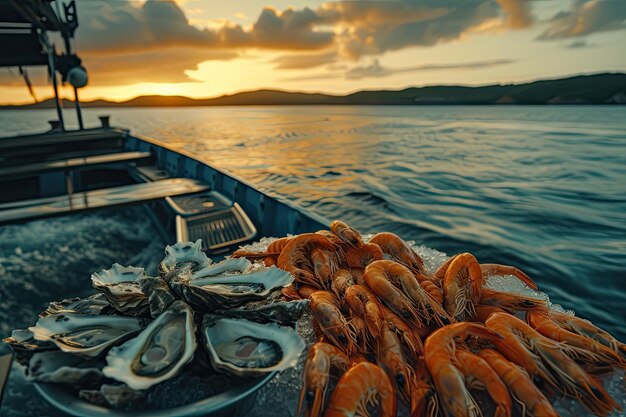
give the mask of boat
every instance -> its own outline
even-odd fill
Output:
[[[4,191],[0,196],[0,226],[120,206],[140,205],[151,220],[155,232],[169,243],[202,240],[202,249],[209,257],[223,256],[239,246],[264,236],[282,236],[320,230],[328,227],[328,221],[280,197],[261,190],[231,173],[225,172],[204,162],[184,151],[171,149],[157,140],[133,134],[127,129],[111,127],[109,117],[101,117],[101,126],[97,128],[84,128],[77,90],[86,84],[86,71],[70,45],[78,21],[74,0],[63,6],[63,17],[50,4],[55,0],[25,0],[20,2],[0,2],[0,66],[18,66],[30,86],[25,67],[33,65],[45,65],[51,74],[58,119],[50,122],[51,130],[43,133],[0,138],[0,186]],[[58,93],[57,75],[74,87],[76,112],[79,126],[75,131],[66,129]],[[11,367],[11,354],[0,355],[0,397]],[[47,36],[47,32],[59,32],[64,40],[65,52],[58,55]]]

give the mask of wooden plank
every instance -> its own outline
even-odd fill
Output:
[[[57,133],[41,134],[18,136],[0,138],[0,150],[13,150],[14,148],[33,147],[55,144],[80,142],[87,141],[107,139],[118,139],[123,137],[122,132],[112,129],[92,129],[94,130],[70,131]]]
[[[8,223],[66,214],[94,209],[124,205],[142,203],[166,197],[205,191],[209,189],[208,185],[197,180],[182,178],[173,178],[152,182],[129,185],[77,193],[70,195],[14,202],[0,205],[0,223]]]
[[[9,352],[9,354],[0,355],[0,406],[1,406],[4,388],[9,376],[12,364],[13,354]]]
[[[92,166],[113,163],[134,161],[151,157],[151,152],[122,152],[116,153],[73,158],[61,160],[47,161],[11,167],[0,168],[0,180],[4,180],[18,178],[41,173],[85,166]]]

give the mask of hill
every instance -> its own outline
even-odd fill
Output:
[[[545,104],[626,104],[626,73],[606,73],[602,74],[576,76],[562,79],[544,80],[521,84],[478,86],[480,87],[456,86],[437,86],[413,87],[400,90],[365,90],[342,96],[317,93],[293,92],[273,90],[261,90],[244,92],[207,99],[195,99],[179,96],[140,96],[124,102],[115,102],[100,100],[80,103],[84,107],[166,107],[197,106],[262,105],[318,105],[322,104],[343,105],[489,105],[522,104],[538,105]],[[30,109],[55,107],[52,98],[41,102],[19,106],[4,106],[4,108],[23,108]],[[71,101],[65,99],[64,106],[72,105]]]

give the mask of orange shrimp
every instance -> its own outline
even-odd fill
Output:
[[[353,279],[356,284],[362,285],[366,285],[364,278],[364,269],[362,268],[351,268],[350,271],[352,275]]]
[[[351,368],[342,376],[333,392],[325,413],[324,417],[342,417],[369,416],[369,407],[378,407],[378,417],[392,417],[396,415],[397,405],[393,386],[388,376],[379,366],[368,362],[362,362]]]
[[[385,269],[388,266],[394,269],[398,267],[405,269],[402,265],[389,261],[376,261],[367,267],[364,274],[364,278],[367,285],[385,305],[405,320],[416,326],[421,327],[422,322],[416,309],[413,305],[409,298],[405,295],[388,280]]]
[[[455,257],[448,267],[445,274],[443,284],[444,305],[445,309],[455,320],[462,321],[466,320],[466,318],[475,315],[474,306],[479,303],[482,280],[482,274],[477,260],[471,253],[463,253]]]
[[[518,294],[498,291],[483,287],[480,294],[480,304],[498,307],[511,313],[519,311],[525,311],[538,309],[542,310],[548,308],[545,300],[523,296]]]
[[[559,417],[559,414],[555,411],[550,402],[544,395],[540,389],[536,387],[532,380],[525,371],[506,359],[497,351],[489,349],[483,349],[477,354],[486,361],[508,388],[510,394],[522,408],[522,416],[528,415],[532,417]]]
[[[310,253],[310,257],[312,262],[313,270],[315,276],[323,289],[330,290],[333,277],[339,268],[337,259],[334,253],[320,248],[313,248]]]
[[[323,333],[327,336],[330,341],[349,355],[353,353],[355,349],[355,337],[345,318],[339,308],[339,301],[332,293],[325,291],[316,291],[309,295],[310,304],[310,308]]]
[[[384,232],[374,235],[369,241],[369,243],[373,243],[378,245],[381,248],[382,252],[388,255],[394,260],[411,269],[412,271],[420,273],[425,273],[424,265],[422,260],[411,248],[407,243],[398,236],[392,233]]]
[[[492,313],[486,321],[486,326],[501,335],[505,339],[494,341],[497,350],[513,362],[521,366],[533,375],[540,377],[558,391],[576,398],[593,413],[602,416],[608,414],[614,409],[621,410],[618,404],[613,400],[600,383],[588,374],[569,357],[563,351],[568,347],[541,335],[521,320],[507,313]]]
[[[446,312],[441,305],[434,300],[430,296],[419,284],[412,272],[406,267],[393,261],[385,260],[381,260],[373,263],[368,266],[365,273],[367,279],[368,274],[378,276],[383,276],[391,283],[400,290],[403,295],[408,298],[414,307],[420,321],[424,325],[434,322],[439,326],[443,326],[454,321]]]
[[[416,275],[419,283],[423,290],[427,292],[431,297],[434,300],[440,305],[443,305],[444,301],[442,290],[432,281],[428,279],[423,279],[424,277]]]
[[[358,247],[362,246],[363,242],[361,234],[356,230],[352,228],[345,223],[339,220],[335,220],[330,223],[330,228],[333,233],[338,236],[341,240],[347,244],[352,247]]]
[[[267,248],[266,252],[271,253],[277,253],[279,254],[285,248],[287,244],[291,241],[292,237],[284,237],[276,240],[269,244]]]
[[[368,340],[373,341],[377,339],[380,335],[380,330],[384,320],[381,310],[380,302],[374,294],[366,287],[359,285],[351,285],[345,292],[345,299],[351,311],[358,316],[365,320],[367,331],[369,335]]]
[[[456,348],[455,339],[460,338],[464,339],[470,336],[480,337],[493,342],[502,339],[498,334],[484,326],[476,323],[462,322],[448,325],[433,332],[426,340],[424,347],[424,356],[426,364],[435,385],[437,392],[441,399],[441,404],[447,415],[459,417],[480,416],[480,408],[468,391],[464,382],[464,375],[455,364],[456,360],[455,354]]]
[[[512,413],[512,401],[507,388],[494,370],[490,367],[486,361],[475,354],[468,351],[457,350],[455,355],[459,369],[466,377],[466,383],[469,388],[485,389],[493,401],[497,406],[493,417],[510,417]]]
[[[313,293],[320,290],[319,289],[315,287],[307,285],[303,285],[305,286],[301,286],[298,290],[298,295],[299,293],[300,297],[304,299],[308,299],[312,293]]]
[[[349,368],[349,359],[341,350],[327,343],[322,342],[318,342],[311,347],[308,353],[303,372],[303,384],[299,398],[298,411],[297,416],[301,414],[305,402],[306,402],[308,411],[307,415],[310,417],[320,417],[324,406],[325,393],[329,382],[331,370],[335,370],[342,374]]]
[[[381,329],[381,334],[376,351],[377,359],[377,364],[382,367],[389,377],[395,387],[396,391],[407,404],[411,404],[411,382],[413,379],[412,370],[407,363],[399,340],[395,333],[390,329],[388,325],[384,324]]]
[[[346,253],[346,257],[348,264],[351,268],[365,268],[374,261],[383,259],[383,253],[381,249],[378,245],[371,243],[364,243],[361,247],[357,247],[349,249]]]
[[[355,284],[351,272],[345,269],[338,269],[333,278],[331,286],[331,289],[334,293],[340,299],[344,297],[345,292],[350,286]]]
[[[571,353],[572,358],[585,362],[590,369],[600,372],[609,371],[615,366],[623,368],[626,367],[626,361],[611,349],[590,338],[574,333],[562,328],[548,316],[547,312],[535,311],[529,311],[526,316],[526,320],[529,325],[541,334],[553,340],[566,343],[570,348],[565,353]]]
[[[288,286],[281,289],[281,294],[288,300],[297,300],[302,299],[302,298],[298,291],[293,283]]]
[[[349,316],[348,324],[350,328],[355,336],[355,345],[359,353],[362,354],[368,353],[370,351],[369,346],[370,344],[369,337],[366,325],[365,320],[360,317],[356,315]]]
[[[423,417],[421,416],[436,417],[439,415],[439,403],[434,386],[423,357],[416,357],[416,363],[414,367],[412,386],[411,401],[410,405],[411,417]]]
[[[562,313],[556,311],[550,310],[548,314],[550,318],[558,323],[565,329],[580,335],[592,339],[609,348],[619,355],[624,359],[626,359],[626,344],[620,342],[607,332],[595,326],[590,322],[570,314]]]
[[[381,311],[385,321],[389,328],[397,334],[401,342],[410,354],[411,356],[415,358],[421,355],[423,351],[423,346],[422,341],[418,334],[403,320],[386,306],[381,305]]]
[[[311,250],[315,248],[321,248],[333,250],[335,245],[330,241],[319,234],[311,233],[305,233],[291,239],[286,245],[279,255],[277,263],[278,267],[289,272],[295,277],[298,282],[309,285],[320,287],[320,284],[312,272],[312,266],[309,257]]]

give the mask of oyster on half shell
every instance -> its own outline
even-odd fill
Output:
[[[197,271],[210,265],[212,262],[201,249],[203,240],[199,239],[194,242],[179,242],[173,245],[166,246],[165,251],[165,257],[159,265],[159,275],[167,282],[175,277],[188,277]]]
[[[151,323],[136,337],[110,350],[106,358],[108,364],[103,370],[104,375],[124,383],[134,390],[144,390],[177,374],[185,364],[192,360],[196,347],[195,328],[192,310],[182,300],[177,300]]]
[[[202,331],[205,347],[210,356],[211,364],[216,371],[234,374],[241,377],[255,377],[270,372],[277,371],[296,366],[300,355],[306,345],[294,329],[273,323],[263,324],[242,319],[224,318],[212,315],[205,315],[202,325]]]
[[[228,275],[210,276],[194,279],[179,279],[169,282],[172,290],[198,310],[212,312],[219,309],[226,309],[238,306],[250,301],[263,299],[276,289],[290,285],[295,278],[289,273],[273,266],[271,267],[261,267],[254,272],[236,275]]]
[[[60,383],[69,385],[80,388],[93,387],[100,385],[103,378],[103,374],[92,360],[88,361],[78,356],[56,350],[35,353],[31,358],[26,369],[26,380],[48,383]]]
[[[146,277],[143,268],[138,268],[130,266],[126,267],[116,263],[109,269],[94,273],[91,276],[93,287],[102,292],[112,306],[118,311],[127,315],[141,315],[148,311],[149,307],[148,302],[148,298],[141,289],[138,280]]]
[[[59,313],[40,318],[34,327],[28,328],[36,341],[48,341],[54,344],[62,351],[87,357],[96,357],[109,348],[135,333],[143,327],[139,319],[130,317],[107,315],[90,316],[72,313]]]

